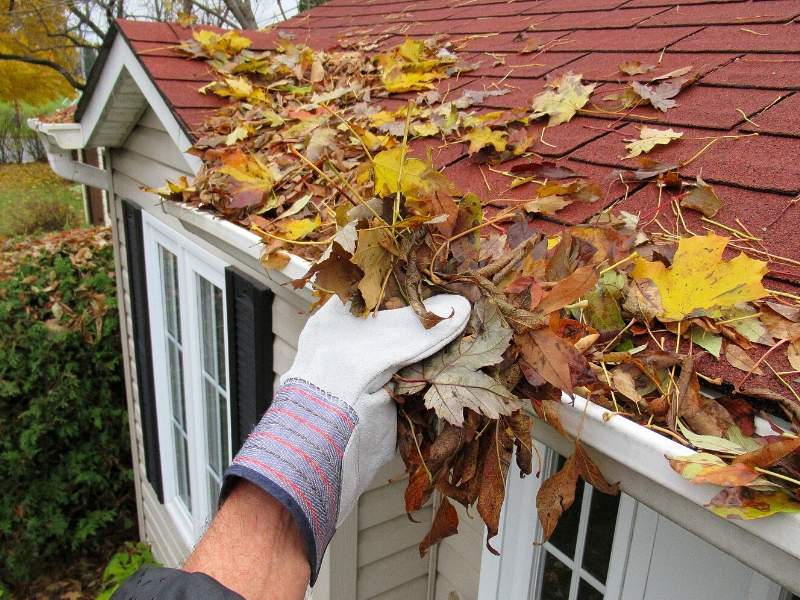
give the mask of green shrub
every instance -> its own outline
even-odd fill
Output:
[[[137,571],[141,566],[150,565],[158,566],[152,555],[149,545],[142,542],[127,542],[122,550],[114,554],[105,569],[102,576],[103,590],[97,595],[96,600],[109,600],[115,591],[119,588],[121,584]]]
[[[0,483],[0,580],[16,588],[39,574],[81,556],[91,555],[132,536],[132,478],[117,315],[111,235],[107,229],[83,229],[48,235],[36,240],[17,243],[0,254]]]

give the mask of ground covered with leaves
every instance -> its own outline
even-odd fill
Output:
[[[102,566],[122,540],[134,538],[134,495],[117,310],[113,251],[109,229],[78,229],[7,243],[0,253],[0,479],[4,483],[0,501],[0,591],[5,585],[19,598],[89,598],[99,591]]]
[[[606,210],[587,223],[547,235],[530,222],[535,217],[552,214],[574,203],[595,203],[605,194],[600,184],[566,166],[540,159],[526,125],[544,118],[551,140],[560,126],[599,101],[616,115],[643,104],[668,112],[682,91],[698,79],[691,66],[652,76],[653,65],[622,61],[620,72],[642,76],[603,98],[593,98],[596,85],[569,71],[550,82],[524,106],[503,112],[480,109],[484,97],[503,94],[502,90],[467,91],[455,98],[441,98],[436,83],[473,69],[445,41],[411,39],[378,53],[373,42],[353,42],[342,51],[318,52],[284,38],[275,51],[251,52],[247,37],[199,31],[179,47],[190,58],[206,61],[219,77],[200,91],[231,100],[204,124],[192,151],[204,160],[196,179],[171,182],[156,192],[169,199],[208,208],[260,235],[264,242],[264,266],[281,269],[293,253],[314,262],[297,286],[312,285],[320,304],[335,294],[363,318],[380,309],[411,305],[427,328],[448,317],[427,312],[422,301],[436,292],[461,293],[473,303],[472,319],[462,337],[434,356],[395,376],[400,448],[409,476],[405,507],[411,514],[438,491],[442,502],[419,551],[457,531],[458,519],[452,501],[477,508],[492,537],[496,534],[510,462],[514,454],[522,475],[533,473],[532,413],[565,434],[559,420],[562,396],[580,395],[607,409],[609,418],[628,418],[698,451],[669,461],[687,479],[723,487],[708,507],[723,517],[747,519],[800,510],[800,401],[796,381],[800,368],[800,307],[795,296],[764,288],[765,256],[744,225],[730,236],[693,234],[685,225],[684,213],[711,219],[725,206],[703,178],[683,179],[679,172],[711,145],[679,164],[661,164],[646,156],[656,146],[679,143],[682,133],[648,126],[619,144],[639,166],[612,174],[618,181],[673,191],[677,229],[651,233],[635,214]],[[408,143],[423,137],[443,145],[458,144],[474,161],[508,177],[508,189],[526,189],[526,197],[481,199],[462,192],[424,156],[413,155]],[[536,503],[546,538],[573,500],[579,477],[608,494],[618,490],[601,475],[578,439],[564,467],[542,484]],[[708,354],[726,362],[741,374],[736,381],[716,380],[699,373],[694,363]],[[759,384],[766,372],[786,386],[783,394]],[[408,102],[384,108],[390,95]]]

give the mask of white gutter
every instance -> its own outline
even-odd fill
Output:
[[[44,147],[51,169],[58,175],[67,180],[108,191],[111,191],[111,176],[109,172],[99,168],[79,162],[73,156],[73,150],[84,149],[84,142],[82,128],[80,123],[45,123],[33,118],[28,120],[28,126],[37,133]]]
[[[612,416],[609,411],[580,397],[573,399],[563,396],[560,414],[561,423],[570,436],[579,436],[609,481],[618,481],[625,492],[742,562],[784,586],[795,591],[800,590],[800,515],[781,514],[754,521],[728,520],[718,517],[703,506],[721,489],[714,485],[694,485],[671,469],[665,456],[687,455],[694,451],[670,439],[620,416]],[[212,216],[209,212],[166,201],[164,209],[180,220],[186,228],[210,243],[226,250],[235,249],[233,255],[247,258],[252,265],[260,256],[262,248],[259,237],[243,228]],[[549,425],[537,419],[534,428],[534,437],[565,455],[571,453],[571,443]],[[282,281],[295,279],[304,275],[310,265],[305,259],[290,255],[289,264],[280,272]],[[311,298],[308,288],[295,291],[307,301]]]

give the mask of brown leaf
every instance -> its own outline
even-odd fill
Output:
[[[732,343],[728,343],[725,354],[725,358],[730,365],[745,372],[751,372],[756,375],[763,375],[764,371],[759,367],[755,366],[755,361],[740,347]]]
[[[673,429],[676,427],[677,419],[685,414],[694,414],[699,410],[700,406],[699,383],[694,368],[693,358],[689,356],[685,358],[681,367],[681,373],[676,385],[667,418],[668,426]]]
[[[757,450],[740,455],[734,458],[734,463],[742,463],[754,467],[766,468],[774,465],[800,448],[800,438],[782,438],[774,442],[768,443],[758,450]]]
[[[760,319],[762,323],[767,329],[770,335],[777,339],[795,339],[800,337],[800,322],[796,322],[791,319],[786,317],[786,314],[793,316],[792,311],[782,309],[780,312],[774,310],[764,309],[761,314]]]
[[[452,314],[448,315],[438,315],[428,310],[425,306],[420,297],[419,288],[421,284],[421,275],[415,259],[412,255],[408,261],[406,267],[406,293],[408,297],[409,304],[415,313],[419,318],[425,329],[430,329],[436,325],[444,319],[452,317]]]
[[[522,411],[517,411],[505,419],[514,435],[514,444],[516,448],[516,462],[522,474],[527,475],[531,474],[532,470],[533,443],[532,432],[533,422],[531,418]]]
[[[577,178],[586,177],[569,168],[551,161],[542,161],[529,163],[517,164],[510,168],[510,172],[516,175],[532,177],[537,177],[545,179],[556,179]]]
[[[699,395],[700,407],[695,413],[686,413],[684,416],[689,427],[698,434],[723,437],[728,431],[735,424],[731,416],[720,403],[713,399]]]
[[[744,435],[748,437],[752,436],[755,432],[754,416],[755,412],[752,405],[741,398],[735,397],[720,397],[717,400],[727,411]]]
[[[607,481],[591,458],[580,443],[576,441],[574,455],[576,463],[576,468],[585,481],[601,492],[611,495],[617,495],[619,492],[619,484],[611,484]]]
[[[618,67],[621,72],[630,76],[647,73],[655,69],[657,65],[645,64],[638,60],[632,60],[620,63]]]
[[[405,508],[407,513],[411,513],[420,509],[429,499],[433,490],[433,487],[428,475],[428,472],[423,465],[419,465],[410,475],[408,484],[405,493]]]
[[[663,313],[664,309],[658,288],[652,280],[646,279],[632,280],[629,287],[627,296],[623,305],[624,309],[633,315],[646,321],[651,321],[658,315]]]
[[[391,236],[386,229],[378,228],[376,229],[363,229],[358,231],[358,242],[356,253],[352,256],[351,261],[360,267],[364,274],[357,286],[364,298],[365,312],[369,312],[377,306],[382,295],[383,283],[392,266],[392,256],[383,246],[391,241]]]
[[[351,261],[351,255],[347,252],[337,243],[332,243],[330,257],[322,261],[314,264],[302,278],[293,282],[295,288],[301,287],[316,275],[315,283],[317,287],[335,293],[344,304],[351,300],[358,290],[357,285],[364,275],[363,271]]]
[[[536,503],[539,519],[542,525],[543,535],[543,541],[547,541],[554,531],[562,514],[571,507],[574,502],[579,475],[576,454],[572,454],[566,461],[561,469],[542,483],[536,498]]]
[[[419,546],[420,557],[424,557],[431,546],[438,543],[447,537],[458,533],[458,526],[459,520],[457,512],[446,496],[443,496],[439,507],[434,518],[430,529],[423,539]]]
[[[722,202],[715,192],[712,186],[707,184],[698,176],[697,181],[691,190],[682,196],[680,203],[682,207],[691,209],[701,213],[708,218],[713,218],[722,206]]]
[[[515,335],[515,342],[524,360],[549,383],[555,387],[572,395],[573,387],[570,370],[570,361],[576,357],[581,361],[585,362],[584,357],[578,353],[572,345],[557,336],[548,328],[532,330],[522,335]]]
[[[500,515],[505,496],[505,486],[512,450],[512,442],[503,428],[496,424],[492,427],[482,470],[480,491],[477,504],[478,511],[487,527],[487,534],[486,545],[488,550],[497,556],[498,552],[491,546],[490,541],[498,533]]]
[[[766,301],[766,305],[772,310],[793,322],[800,322],[800,306],[791,306],[771,301]]]
[[[591,266],[582,266],[577,269],[567,277],[554,285],[548,294],[547,293],[537,305],[537,310],[545,314],[548,314],[565,306],[574,302],[593,288],[598,278],[596,269]]]

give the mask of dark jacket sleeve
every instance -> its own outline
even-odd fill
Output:
[[[206,574],[200,573],[191,573],[177,569],[146,567],[142,567],[127,580],[114,594],[110,600],[244,600],[240,595],[230,590]]]

